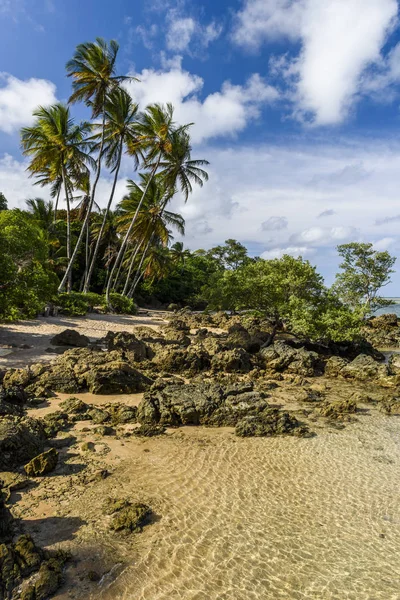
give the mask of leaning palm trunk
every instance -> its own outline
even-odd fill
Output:
[[[107,222],[107,219],[113,199],[116,187],[121,162],[123,143],[122,138],[119,149],[118,160],[116,169],[112,188],[109,200],[104,214],[102,223],[96,243],[91,261],[86,277],[84,288],[84,293],[88,292],[90,288],[90,283],[99,249],[103,235],[104,230]]]
[[[137,245],[130,261],[130,263],[122,294],[124,297],[127,293],[128,286],[132,272],[133,266],[138,253],[145,239],[144,236],[139,243]]]
[[[92,191],[86,215],[73,252],[63,278],[58,288],[58,292],[62,292],[65,286],[70,273],[83,240],[89,220],[95,197],[96,188],[100,177],[101,167],[101,161],[104,144],[104,139],[105,111],[103,105],[103,112],[102,133],[99,150],[99,155],[97,163],[95,178],[93,184]]]
[[[152,233],[152,234],[148,241],[141,258],[133,283],[129,292],[128,297],[132,297],[139,282],[141,277],[141,269],[149,248],[153,239],[154,235],[154,233]]]
[[[125,249],[140,210],[146,195],[149,187],[155,175],[159,165],[161,158],[161,153],[160,153],[157,160],[156,164],[152,170],[146,186],[144,190],[140,201],[127,231],[125,235],[117,256],[111,271],[109,279],[106,290],[106,302],[109,307],[110,305],[110,297],[111,287],[114,275],[115,270],[119,264],[125,251]]]
[[[67,230],[66,251],[68,263],[70,261],[71,255],[71,223],[70,206],[70,202],[68,188],[66,181],[65,172],[64,166],[62,169],[62,175],[67,207]],[[67,273],[67,292],[69,293],[71,290],[72,276],[72,272]]]

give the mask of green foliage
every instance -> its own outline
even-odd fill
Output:
[[[337,341],[354,339],[360,332],[360,315],[342,304],[336,295],[324,287],[322,278],[308,261],[285,255],[281,259],[267,260],[259,260],[245,264],[237,270],[227,270],[215,274],[207,288],[207,296],[211,308],[230,311],[245,310],[256,311],[271,321],[275,328],[285,326],[287,330],[299,336],[315,340]]]
[[[124,314],[135,315],[137,311],[136,303],[131,299],[121,295],[117,293],[110,293],[110,299],[113,310],[115,312],[118,314]],[[105,309],[107,305],[105,298],[103,300]]]
[[[235,269],[243,265],[250,260],[247,254],[247,248],[239,242],[233,239],[226,240],[224,245],[216,246],[207,252],[208,256],[218,261],[222,268]]]
[[[357,310],[362,308],[366,314],[374,311],[380,307],[389,305],[393,303],[377,295],[380,289],[390,283],[390,275],[394,272],[392,268],[396,259],[386,251],[382,252],[374,251],[372,243],[360,243],[354,242],[338,246],[338,251],[343,261],[340,265],[341,272],[337,274],[334,288],[345,304]]]
[[[0,211],[0,320],[12,320],[24,318],[33,318],[43,308],[46,301],[53,295],[57,285],[57,280],[48,263],[48,247],[46,239],[42,232],[24,212],[16,209]]]
[[[107,311],[107,305],[105,297],[99,294],[91,293],[72,292],[70,293],[59,293],[55,299],[55,301],[61,308],[64,313],[70,316],[83,316],[90,312],[96,307],[103,311]],[[119,314],[128,314],[132,315],[136,314],[137,308],[133,300],[114,292],[111,296],[113,311]]]
[[[0,211],[7,210],[8,206],[7,200],[3,193],[1,191],[0,194]]]

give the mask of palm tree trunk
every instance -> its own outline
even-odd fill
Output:
[[[138,253],[145,239],[144,236],[141,241],[137,245],[132,257],[130,263],[125,283],[122,293],[122,295],[126,295],[130,278],[135,260]]]
[[[149,248],[154,236],[153,232],[149,239],[142,255],[133,283],[129,292],[128,297],[132,297],[139,282],[141,277],[141,269]]]
[[[61,185],[57,193],[55,205],[54,209],[53,222],[53,226],[55,225],[57,216],[57,212],[59,200],[60,195],[61,191]]]
[[[84,288],[84,293],[88,292],[90,288],[90,284],[97,256],[103,235],[104,230],[106,225],[107,219],[113,199],[115,191],[119,173],[122,155],[123,143],[123,139],[121,138],[117,165],[116,169],[112,188],[108,203],[104,214],[102,224],[97,238],[96,243],[88,272],[87,273]]]
[[[62,292],[66,284],[69,274],[71,271],[82,242],[90,216],[94,202],[96,189],[100,177],[101,167],[101,160],[103,151],[105,134],[105,107],[103,103],[103,110],[102,133],[95,177],[93,184],[90,201],[83,225],[79,234],[77,242],[63,278],[58,288],[58,292]]]
[[[125,249],[128,240],[130,236],[135,223],[139,212],[145,198],[148,189],[155,175],[159,165],[161,158],[161,152],[160,152],[156,163],[152,171],[142,195],[141,199],[136,210],[128,229],[126,233],[111,271],[109,279],[106,290],[106,302],[109,307],[110,305],[110,297],[111,285],[113,280],[114,272],[120,261]]]
[[[62,170],[62,175],[65,194],[67,207],[67,233],[66,248],[67,260],[70,261],[71,255],[71,223],[70,206],[70,202],[68,189],[66,181],[64,164]],[[67,273],[67,292],[69,293],[71,290],[71,285],[72,281],[71,278],[72,272]]]

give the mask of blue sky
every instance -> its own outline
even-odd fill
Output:
[[[26,163],[19,150],[19,127],[30,123],[34,106],[67,99],[71,90],[64,67],[78,43],[100,37],[117,39],[120,45],[118,72],[137,76],[141,82],[128,85],[132,96],[144,107],[147,103],[173,101],[177,121],[195,123],[192,129],[193,156],[210,160],[210,180],[204,188],[196,190],[185,206],[178,196],[172,205],[186,217],[186,244],[191,248],[208,248],[232,236],[246,244],[251,253],[273,258],[286,252],[310,259],[331,284],[337,265],[336,245],[350,241],[368,241],[397,255],[400,248],[400,138],[400,31],[397,0],[207,0],[199,2],[192,0],[113,0],[0,0],[0,54],[2,58],[0,81],[0,187],[12,206],[23,206],[25,198],[48,193],[34,186],[25,174]],[[131,162],[126,158],[117,190],[117,200],[123,195],[127,177],[135,178]],[[105,204],[110,187],[110,174],[102,173],[98,202]],[[400,296],[400,278],[397,272],[386,293]],[[89,117],[85,107],[72,108],[77,119]]]

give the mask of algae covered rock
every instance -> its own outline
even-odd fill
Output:
[[[10,512],[6,505],[6,499],[7,495],[3,487],[3,483],[0,479],[0,544],[3,544],[11,539],[12,531],[12,524],[13,520]]]
[[[361,354],[352,361],[343,367],[340,372],[341,377],[352,378],[362,381],[374,379],[378,379],[387,377],[389,373],[388,366],[375,360],[370,356],[363,354]]]
[[[0,418],[0,470],[7,470],[25,463],[32,458],[43,452],[46,437],[43,425],[39,420],[26,417],[23,418],[7,416]]]
[[[103,341],[106,343],[108,351],[119,350],[126,352],[131,360],[139,362],[146,359],[148,356],[148,347],[145,342],[137,338],[134,334],[126,332],[116,332],[108,331]]]
[[[30,461],[24,468],[27,475],[36,477],[38,476],[42,476],[52,471],[56,468],[58,461],[58,453],[53,447],[51,449],[37,456]]]
[[[357,405],[354,399],[350,398],[342,401],[327,403],[320,407],[319,412],[321,416],[333,418],[338,418],[344,415],[348,414],[352,414],[357,412]]]
[[[133,434],[139,437],[153,437],[163,435],[165,432],[165,428],[161,426],[154,425],[148,424],[143,424],[138,427],[134,429]]]
[[[191,345],[188,349],[172,346],[166,346],[156,353],[152,361],[152,362],[158,369],[174,373],[183,372],[193,375],[209,369],[210,367],[210,358],[208,353],[200,346],[192,347]]]
[[[65,329],[65,330],[54,336],[50,341],[51,344],[57,346],[85,347],[87,347],[90,342],[89,338],[86,336],[81,334],[77,331],[72,329]]]
[[[236,424],[235,431],[236,435],[240,437],[265,437],[281,435],[295,435],[301,437],[309,437],[310,433],[307,427],[301,426],[298,420],[292,415],[285,411],[281,411],[275,408],[268,408],[258,415],[253,415],[247,416],[242,419]]]
[[[322,370],[320,358],[316,352],[307,350],[303,347],[297,348],[290,345],[282,341],[276,341],[273,345],[261,350],[259,354],[267,369],[279,372],[284,372],[307,376],[313,376]]]
[[[131,503],[127,501],[124,506],[119,509],[114,514],[110,523],[110,529],[117,531],[123,531],[128,533],[141,532],[144,526],[149,523],[152,515],[152,510],[146,504],[140,503]]]
[[[250,371],[253,367],[250,356],[243,348],[236,348],[232,350],[227,350],[216,354],[212,357],[211,364],[212,370],[218,372],[233,372],[246,373]]]

